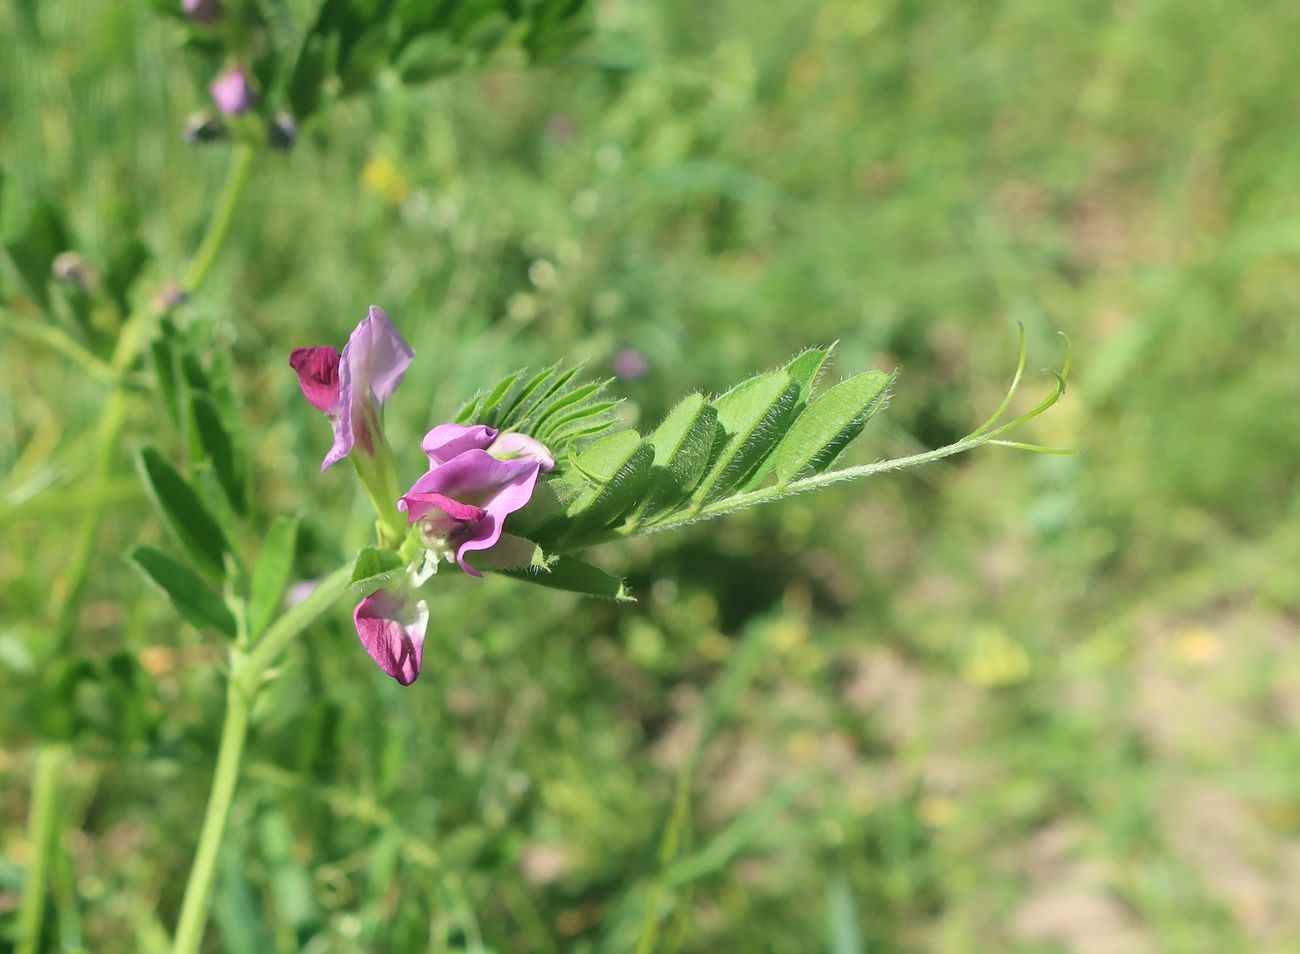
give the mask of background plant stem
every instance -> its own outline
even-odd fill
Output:
[[[292,607],[269,628],[248,655],[232,648],[226,709],[213,779],[198,844],[185,890],[173,945],[174,954],[195,954],[199,949],[206,924],[216,865],[238,779],[251,711],[266,672],[293,638],[332,606],[345,592],[353,570],[350,562],[322,580],[306,599]]]
[[[60,770],[68,755],[66,745],[47,745],[38,751],[29,816],[28,836],[31,843],[32,859],[27,869],[22,904],[18,918],[18,937],[17,954],[34,954],[39,951],[48,875],[57,845],[58,794]]]

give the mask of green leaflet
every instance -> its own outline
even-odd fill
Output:
[[[150,496],[165,522],[200,570],[219,582],[225,577],[224,556],[229,549],[225,536],[218,523],[186,480],[151,446],[137,452],[137,468]]]
[[[146,546],[138,546],[129,553],[129,558],[152,585],[165,595],[183,618],[200,630],[215,630],[230,638],[235,638],[237,631],[235,618],[221,597],[211,589],[189,568],[162,551]]]
[[[672,508],[687,498],[704,476],[717,429],[717,412],[700,393],[687,396],[673,408],[649,438],[655,450],[649,488],[637,513],[638,520]]]
[[[566,443],[577,438],[594,436],[617,425],[617,420],[610,412],[622,402],[603,398],[602,394],[612,379],[573,385],[581,366],[565,367],[558,362],[530,375],[524,370],[513,373],[460,407],[453,420],[459,423],[481,423],[505,431],[516,431],[530,435],[547,444],[560,461],[567,455]]]
[[[609,379],[587,384],[568,392],[551,402],[545,410],[539,412],[531,428],[531,433],[538,439],[544,442],[550,434],[564,422],[574,419],[574,414],[581,414],[590,403],[595,401],[608,385]],[[567,414],[561,414],[569,409]]]
[[[504,399],[516,382],[524,373],[523,368],[502,379],[493,389],[489,391],[475,411],[474,422],[488,423],[492,416],[497,407]]]
[[[809,348],[799,354],[784,366],[792,381],[800,385],[799,404],[807,404],[823,367],[833,350],[832,348]]]
[[[532,498],[526,507],[508,517],[507,526],[511,531],[532,538],[540,528],[553,525],[564,511],[582,494],[590,487],[589,482],[579,474],[571,473],[558,478],[538,480]]]
[[[751,377],[715,401],[719,431],[714,443],[713,465],[692,496],[692,504],[697,507],[723,497],[755,471],[785,431],[786,426],[796,407],[802,387],[784,369]]]
[[[191,396],[195,428],[201,446],[212,464],[218,481],[227,499],[238,514],[243,515],[247,512],[247,482],[241,468],[234,440],[224,424],[214,402],[206,394],[195,392]]]
[[[375,547],[365,547],[358,553],[348,589],[354,591],[371,591],[379,589],[402,576],[406,572],[407,562],[396,551]]]
[[[551,563],[548,570],[511,570],[499,571],[502,575],[551,588],[622,602],[635,601],[622,580],[592,565],[571,556],[560,556]]]
[[[177,361],[172,341],[175,331],[169,320],[165,319],[160,323],[164,331],[150,344],[150,354],[164,405],[175,426],[179,428],[181,424],[181,408],[179,396]]]
[[[476,569],[493,571],[516,570],[544,570],[548,565],[548,559],[540,546],[532,541],[510,533],[503,533],[497,543],[491,548],[485,551],[471,551],[466,554],[466,561]]]
[[[251,578],[248,608],[248,624],[251,636],[256,638],[271,622],[289,581],[295,555],[299,520],[295,517],[280,517],[275,520],[268,531]]]
[[[839,453],[860,434],[868,421],[884,403],[892,375],[882,371],[872,370],[855,376],[837,384],[816,398],[795,421],[772,455],[778,484],[782,486],[791,480],[808,473],[816,473],[826,469]]]
[[[574,458],[574,469],[594,484],[569,504],[565,512],[570,521],[568,529],[575,531],[608,526],[633,507],[640,498],[650,480],[655,448],[634,430],[624,430],[597,439]]]

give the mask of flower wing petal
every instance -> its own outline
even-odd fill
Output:
[[[378,590],[362,600],[354,609],[354,621],[359,638],[369,654],[384,671],[402,685],[409,685],[418,677],[422,664],[423,645],[428,619],[428,606],[423,600],[409,606],[399,594],[389,590]]]

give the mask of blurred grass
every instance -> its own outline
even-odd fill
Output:
[[[213,951],[632,950],[654,899],[663,951],[1292,951],[1300,940],[1291,887],[1300,873],[1300,634],[1297,623],[1300,307],[1300,138],[1293,78],[1300,10],[1282,0],[1052,4],[803,3],[776,5],[600,2],[591,41],[554,69],[525,73],[506,67],[344,106],[257,170],[230,249],[189,315],[214,348],[232,351],[250,421],[259,507],[305,514],[304,574],[324,572],[370,532],[364,508],[341,473],[316,474],[326,438],[284,365],[291,346],[340,341],[371,302],[390,310],[420,355],[389,415],[411,473],[419,434],[480,384],[520,365],[642,351],[650,372],[620,387],[648,421],[689,388],[719,388],[812,342],[840,339],[839,368],[898,367],[896,398],[857,453],[865,459],[957,437],[995,406],[1014,359],[1014,322],[1024,322],[1038,363],[1054,364],[1059,329],[1075,343],[1073,390],[1034,437],[1085,449],[1082,459],[1036,459],[997,450],[613,550],[602,559],[631,578],[640,604],[606,607],[495,580],[439,579],[422,680],[402,692],[360,657],[344,611],[308,636],[264,702],[218,885]],[[220,725],[218,656],[145,591],[117,554],[159,534],[128,481],[88,487],[81,478],[102,388],[65,358],[6,331],[0,357],[0,776],[0,912],[11,911],[30,848],[25,830],[44,601],[77,508],[96,495],[113,500],[75,645],[93,660],[134,653],[157,686],[134,701],[153,733],[93,733],[76,749],[50,918],[93,951],[151,951],[174,918]],[[0,12],[0,154],[19,205],[43,195],[66,207],[89,259],[136,229],[158,257],[155,282],[182,270],[222,176],[224,150],[186,148],[177,130],[202,97],[168,25],[137,4],[52,2]],[[673,858],[661,856],[685,766],[694,765]],[[156,430],[156,407],[135,403],[131,447]]]

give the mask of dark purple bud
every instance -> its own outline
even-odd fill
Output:
[[[220,18],[222,11],[220,0],[181,0],[181,7],[184,13],[195,21],[206,24],[211,24]]]
[[[250,109],[256,101],[256,97],[251,87],[247,73],[242,68],[234,67],[222,73],[210,84],[209,90],[219,110],[228,115],[240,114]]]
[[[180,283],[174,280],[167,280],[162,285],[152,299],[152,304],[155,312],[161,315],[166,315],[184,303],[188,297],[186,290]]]
[[[96,283],[98,277],[94,269],[78,252],[66,251],[56,255],[51,264],[51,270],[54,276],[60,281],[75,285],[86,291],[90,291]]]
[[[617,352],[612,358],[610,364],[614,374],[618,377],[627,380],[638,380],[648,372],[649,363],[646,357],[636,349],[628,348]]]
[[[268,143],[272,148],[287,151],[295,145],[298,137],[298,128],[292,116],[286,112],[280,111],[273,116],[268,125]]]
[[[185,141],[192,144],[202,144],[221,140],[227,137],[228,131],[219,116],[212,112],[206,110],[193,113],[187,118],[182,134]]]

